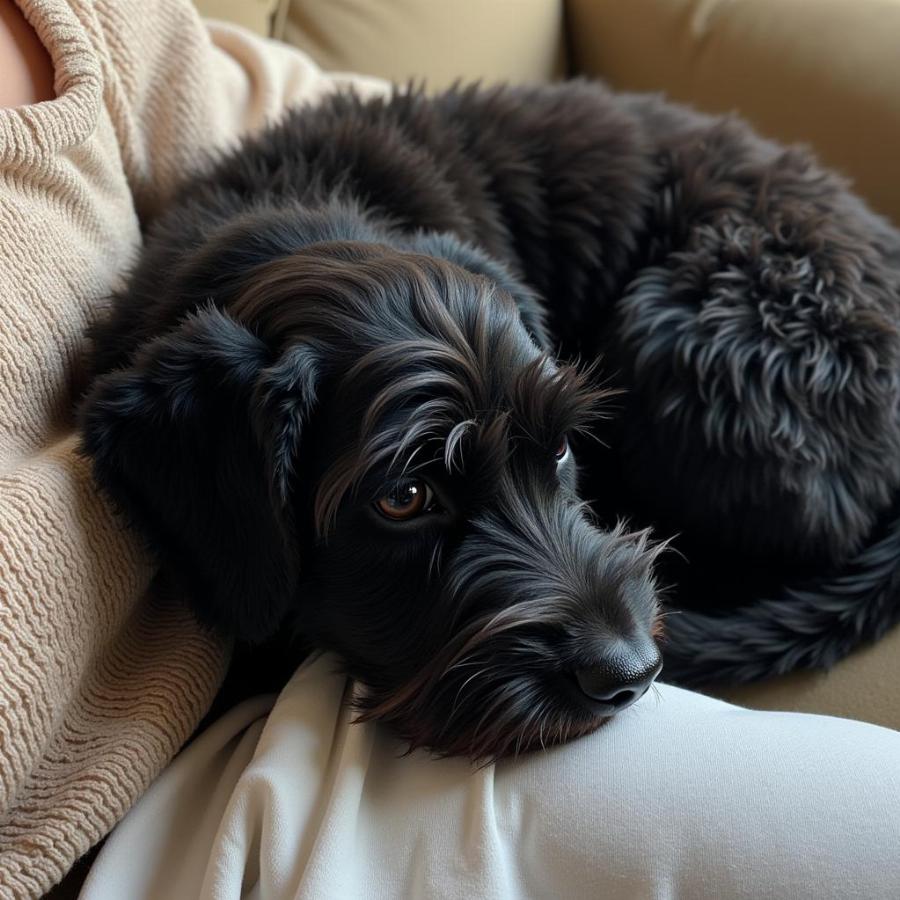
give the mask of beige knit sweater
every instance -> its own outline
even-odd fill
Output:
[[[103,313],[105,298],[134,258],[144,225],[165,203],[181,176],[209,145],[221,145],[275,117],[286,104],[315,98],[348,80],[324,75],[301,54],[223,25],[204,26],[186,0],[21,0],[21,7],[54,61],[56,100],[30,107],[0,110],[0,897],[39,896],[119,820],[196,727],[223,676],[227,649],[199,629],[154,571],[154,564],[94,489],[85,462],[75,454],[72,407],[84,384],[80,364],[85,326]],[[355,78],[361,90],[384,90],[383,83]]]

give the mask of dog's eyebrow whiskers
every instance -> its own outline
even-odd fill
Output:
[[[461,422],[457,423],[451,430],[446,439],[444,447],[444,465],[448,472],[452,472],[454,467],[454,456],[459,450],[459,460],[457,464],[458,470],[462,471],[462,444],[463,440],[470,429],[476,427],[477,423],[475,419],[466,419]]]
[[[414,448],[405,461],[399,473],[399,478],[403,478],[408,474],[416,456],[420,454],[424,447],[424,444],[420,444]],[[395,466],[399,457],[407,447],[405,445],[401,445],[394,454],[389,467],[392,470]]]
[[[472,398],[465,383],[453,378],[448,378],[445,373],[432,371],[416,371],[394,380],[386,387],[382,388],[371,402],[363,418],[360,434],[362,440],[368,439],[388,411],[409,403],[409,398],[418,396],[423,398],[422,402],[432,394],[453,399],[459,408],[472,407]]]
[[[519,373],[513,387],[512,401],[519,428],[533,440],[540,442],[554,441],[565,432],[587,430],[591,422],[610,417],[609,400],[622,392],[595,381],[598,364],[583,367],[573,364],[565,364],[556,368],[547,356],[542,355],[536,358]]]

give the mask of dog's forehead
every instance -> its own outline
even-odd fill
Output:
[[[422,280],[418,268],[402,290],[392,281],[389,309],[380,307],[360,331],[343,342],[347,348],[334,397],[342,411],[340,429],[346,437],[334,450],[319,491],[323,519],[335,513],[343,496],[370,481],[385,483],[392,479],[438,465],[447,476],[494,480],[510,465],[529,456],[549,464],[564,434],[588,420],[600,395],[574,366],[560,364],[536,344],[511,298],[486,280],[440,269],[440,278]]]

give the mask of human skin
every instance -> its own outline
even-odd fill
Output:
[[[21,106],[36,103],[54,98],[52,61],[36,34],[13,0],[0,0],[0,108]]]

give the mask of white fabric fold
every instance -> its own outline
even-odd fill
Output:
[[[830,717],[746,710],[664,684],[594,734],[563,747],[480,768],[459,759],[436,760],[421,752],[406,756],[402,745],[382,726],[353,724],[348,700],[352,687],[327,655],[303,665],[277,699],[247,700],[204,733],[173,762],[113,833],[91,871],[81,896],[87,900],[250,897],[268,900],[424,897],[467,898],[786,898],[896,898],[900,879],[900,732]]]

